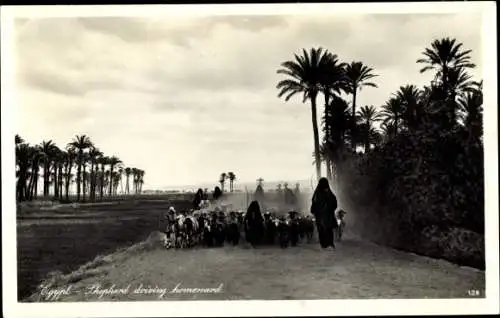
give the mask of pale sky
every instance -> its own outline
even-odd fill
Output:
[[[18,89],[17,132],[32,144],[51,139],[62,148],[77,134],[87,134],[104,154],[118,156],[128,166],[146,170],[144,189],[158,189],[164,186],[216,182],[221,172],[234,171],[240,181],[253,181],[260,176],[267,180],[288,180],[309,179],[314,172],[312,163],[313,141],[310,106],[299,97],[286,102],[277,98],[276,84],[283,77],[275,73],[281,62],[291,59],[304,48],[321,46],[336,54],[345,62],[358,60],[375,69],[377,88],[366,88],[358,94],[357,106],[383,104],[399,86],[407,84],[424,85],[430,81],[432,74],[419,74],[420,65],[414,63],[435,38],[454,37],[472,52],[473,60],[478,66],[473,75],[481,74],[481,15],[463,14],[452,15],[410,15],[274,16],[180,17],[176,19],[116,18],[63,18],[18,20],[15,29],[16,85]],[[323,111],[321,95],[317,101]]]

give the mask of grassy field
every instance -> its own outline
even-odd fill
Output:
[[[96,255],[114,252],[119,247],[131,245],[146,238],[152,231],[157,229],[158,216],[161,211],[167,209],[172,204],[179,208],[189,205],[189,201],[131,201],[127,201],[101,204],[85,205],[74,207],[68,204],[53,210],[49,204],[45,210],[36,205],[22,207],[18,214],[17,229],[18,273],[18,298],[24,298],[32,292],[39,281],[52,271],[58,271],[65,273],[74,270],[84,263],[93,259]]]
[[[440,260],[436,260],[390,249],[357,240],[353,237],[339,244],[335,252],[321,251],[316,244],[307,244],[283,250],[276,247],[252,249],[247,246],[186,250],[167,250],[160,248],[146,248],[144,241],[152,231],[156,230],[159,213],[172,205],[179,209],[188,208],[191,202],[184,200],[149,199],[77,206],[67,205],[43,210],[35,206],[24,206],[18,217],[18,278],[19,288],[18,299],[26,301],[43,301],[47,298],[34,291],[42,280],[54,284],[53,288],[70,286],[73,292],[58,301],[101,300],[145,300],[158,299],[158,294],[141,294],[130,292],[139,285],[163,288],[171,291],[179,282],[183,288],[214,288],[223,284],[222,292],[215,294],[168,293],[162,299],[301,299],[324,298],[432,298],[467,297],[467,291],[477,289],[483,297],[485,284],[483,271],[462,267]],[[111,295],[100,298],[95,294],[89,295],[75,292],[97,283],[104,289],[115,284],[115,288],[130,286],[131,291],[120,295]]]

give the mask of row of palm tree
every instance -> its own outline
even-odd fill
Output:
[[[40,176],[43,180],[43,197],[50,197],[50,188],[53,187],[53,199],[69,202],[70,186],[76,183],[76,201],[95,200],[98,196],[101,200],[106,196],[117,195],[119,185],[122,194],[130,194],[130,180],[133,185],[133,193],[138,194],[142,193],[142,186],[144,182],[144,171],[137,168],[124,167],[122,162],[117,156],[105,156],[86,135],[78,135],[63,149],[59,148],[52,140],[44,141],[37,145],[30,145],[21,136],[15,135],[16,157],[16,196],[18,201],[35,200],[38,196],[38,187]],[[127,178],[123,187],[123,176]],[[76,176],[74,172],[76,167]]]
[[[287,102],[295,94],[301,94],[304,102],[310,100],[314,139],[314,159],[317,177],[321,177],[321,163],[326,162],[327,177],[332,179],[335,172],[335,163],[342,161],[347,153],[356,153],[357,146],[362,145],[364,154],[403,133],[414,133],[427,127],[425,123],[431,121],[438,122],[443,131],[463,130],[470,140],[477,141],[482,140],[482,82],[473,81],[467,70],[475,67],[470,58],[471,50],[462,50],[462,44],[453,39],[446,38],[432,41],[431,47],[423,52],[424,58],[418,59],[416,63],[424,63],[421,73],[432,70],[436,72],[434,80],[428,85],[421,88],[414,85],[401,86],[388,100],[384,105],[365,105],[356,111],[356,96],[363,87],[378,87],[373,81],[377,76],[372,68],[358,61],[347,63],[341,62],[337,55],[321,48],[304,49],[301,55],[295,54],[295,60],[283,62],[277,72],[287,76],[278,83],[279,97],[284,97]],[[323,137],[320,143],[317,119],[317,98],[320,93],[324,96]],[[351,96],[352,100],[348,102],[344,96]]]
[[[229,180],[230,193],[234,191],[234,182],[236,179],[236,174],[233,172],[224,172],[220,174],[219,178],[219,182],[221,186],[221,191],[224,192],[225,184],[226,180]]]

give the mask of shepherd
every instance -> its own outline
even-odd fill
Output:
[[[194,209],[198,209],[204,198],[204,194],[202,189],[200,188],[199,188],[196,193],[193,202],[193,207]]]
[[[323,249],[331,248],[332,250],[335,248],[334,239],[334,231],[338,226],[338,224],[335,216],[335,212],[337,208],[337,201],[336,197],[331,190],[327,178],[321,178],[318,183],[313,195],[311,207],[311,213],[314,215],[316,222],[320,244]]]
[[[246,240],[253,246],[260,244],[264,234],[264,220],[261,212],[260,207],[258,202],[254,200],[250,204],[248,208],[247,212],[245,216],[245,222]]]

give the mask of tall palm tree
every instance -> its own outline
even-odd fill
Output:
[[[364,106],[359,110],[358,115],[360,119],[363,126],[364,148],[366,154],[370,149],[370,143],[372,138],[376,134],[373,129],[373,123],[381,120],[381,114],[377,112],[374,106]]]
[[[126,194],[129,194],[130,193],[129,184],[129,179],[132,171],[130,167],[126,167],[125,169],[126,181],[126,186],[125,190]]]
[[[449,77],[449,71],[453,69],[468,68],[474,68],[475,64],[472,63],[470,54],[473,50],[462,50],[463,43],[459,43],[456,39],[448,37],[434,40],[431,44],[431,48],[426,48],[422,54],[426,57],[417,60],[417,63],[426,64],[420,71],[420,73],[424,73],[427,71],[432,70],[436,71],[436,79],[440,80],[446,88]]]
[[[98,165],[99,163],[101,167],[100,176],[100,197],[101,201],[103,199],[105,183],[105,166],[109,164],[110,158],[106,156],[102,156],[98,158]]]
[[[124,167],[122,166],[120,166],[118,171],[119,175],[119,180],[118,180],[120,184],[120,189],[122,195],[124,192],[123,185],[123,181]]]
[[[98,160],[103,154],[99,149],[94,146],[89,149],[89,153],[90,169],[90,188],[89,195],[91,200],[94,201],[96,196],[97,177],[98,167]]]
[[[30,182],[28,186],[28,191],[29,195],[28,200],[32,200],[37,198],[38,191],[39,173],[40,166],[43,159],[43,154],[39,146],[31,147],[31,171]]]
[[[44,169],[43,176],[44,181],[43,184],[43,195],[48,197],[49,193],[49,181],[52,158],[55,147],[55,145],[52,140],[48,140],[50,141],[43,141],[40,145],[40,149],[43,154],[43,171]]]
[[[29,173],[29,169],[31,165],[31,160],[33,156],[34,151],[32,147],[25,143],[20,143],[16,148],[16,164],[19,170],[18,171],[16,190],[16,196],[18,201],[25,201],[26,199],[27,181]]]
[[[84,151],[91,147],[92,143],[87,135],[76,135],[72,141],[67,145],[72,149],[76,151],[77,155],[77,201],[81,200],[80,199],[81,187],[82,179],[82,167],[84,163]]]
[[[278,97],[284,97],[286,102],[294,95],[299,94],[303,94],[303,102],[309,99],[311,103],[311,110],[314,140],[314,147],[316,162],[316,172],[318,180],[321,176],[321,165],[319,151],[319,136],[317,118],[317,110],[316,99],[321,86],[325,79],[325,67],[330,61],[331,56],[328,51],[318,48],[311,48],[309,52],[303,49],[302,56],[295,54],[295,60],[283,62],[281,65],[282,68],[277,70],[277,73],[286,75],[287,79],[282,80],[276,85],[279,92]]]
[[[327,53],[327,58],[323,60],[322,71],[322,78],[320,82],[320,87],[322,92],[324,96],[325,104],[325,109],[330,103],[330,97],[335,95],[336,96],[340,95],[343,92],[348,92],[348,84],[346,74],[346,68],[347,64],[339,61],[337,54]]]
[[[86,170],[87,164],[90,160],[90,157],[88,152],[86,152],[81,155],[82,176],[81,181],[82,179],[82,199],[85,203],[86,198],[87,188],[87,186],[90,180],[89,175],[88,175]],[[88,147],[90,149],[94,146],[92,145]]]
[[[139,169],[135,168],[131,168],[132,178],[133,178],[134,194],[138,194],[138,187],[139,173]]]
[[[112,193],[115,197],[117,194],[117,192],[120,181],[121,176],[119,172],[115,171],[114,171],[111,177],[113,181],[112,182],[113,190],[112,188]]]
[[[59,192],[60,178],[59,173],[61,169],[60,168],[63,159],[62,156],[62,151],[56,146],[54,146],[51,157],[52,157],[53,172],[54,180],[54,197],[55,199],[59,199],[59,198],[60,190]]]
[[[69,201],[69,188],[71,184],[72,170],[73,165],[74,163],[77,159],[77,154],[72,147],[69,147],[65,153],[66,156],[64,164],[65,174],[65,187],[66,201]]]
[[[348,85],[348,91],[352,96],[352,117],[351,124],[353,125],[351,134],[354,136],[356,127],[355,128],[356,106],[356,99],[358,90],[360,90],[364,87],[379,87],[373,82],[369,81],[376,77],[379,75],[373,74],[373,69],[365,65],[359,61],[354,61],[346,66],[346,74]],[[352,141],[352,146],[355,151],[356,148],[356,142],[354,138]]]
[[[116,156],[112,156],[109,160],[110,170],[110,179],[109,192],[109,196],[113,195],[112,194],[113,185],[115,180],[113,180],[113,176],[114,168],[119,164],[123,162],[118,158]]]
[[[142,193],[142,187],[144,183],[144,179],[145,171],[140,169],[139,168],[138,177],[138,188],[139,188],[138,192],[139,194]]]
[[[219,182],[221,185],[221,191],[224,192],[224,188],[225,182],[228,176],[224,171],[223,173],[221,173],[219,178]]]
[[[234,172],[228,172],[227,175],[228,180],[229,178],[230,186],[230,192],[233,192],[234,188],[233,186],[234,184],[235,179],[236,181],[236,174],[235,176]]]
[[[403,117],[403,110],[401,104],[401,100],[392,96],[382,107],[381,116],[384,117],[383,122],[391,126],[390,132],[392,137],[397,136],[399,126],[401,122],[401,118]]]

